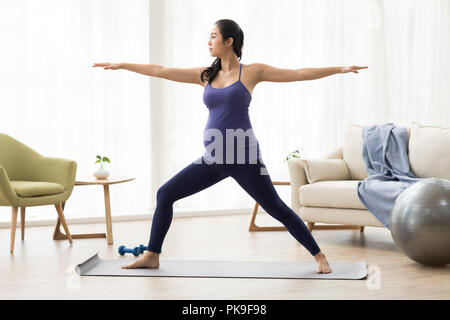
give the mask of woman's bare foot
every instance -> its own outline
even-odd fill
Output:
[[[159,268],[159,254],[154,252],[148,251],[146,251],[139,259],[132,263],[121,267],[123,269],[144,268]]]
[[[316,261],[318,264],[317,273],[331,273],[332,271],[324,254],[321,251],[314,256],[314,257]]]

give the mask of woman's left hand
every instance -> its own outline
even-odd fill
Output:
[[[358,73],[357,69],[358,70],[368,68],[368,66],[362,66],[364,67],[356,66],[352,66],[348,67],[342,67],[342,72],[340,73],[346,73],[351,72]]]

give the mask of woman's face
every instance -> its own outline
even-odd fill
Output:
[[[219,29],[217,26],[213,26],[215,27],[210,31],[210,35],[208,43],[209,49],[211,56],[219,57],[223,55],[224,51],[228,49],[232,50],[232,38],[229,38],[227,42],[223,44],[223,39]],[[226,48],[229,47],[231,48]]]
[[[209,51],[212,57],[213,56],[217,56],[218,51],[220,50],[219,47],[221,47],[222,43],[222,38],[219,30],[216,25],[214,28],[210,31],[209,42],[208,40]]]

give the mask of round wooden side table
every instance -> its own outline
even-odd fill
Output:
[[[135,179],[134,177],[109,177],[106,179],[96,179],[95,177],[89,178],[76,179],[75,186],[92,185],[102,185],[104,192],[105,211],[106,223],[106,233],[75,234],[71,234],[73,239],[96,238],[102,238],[106,237],[108,244],[113,244],[112,224],[111,215],[110,196],[109,189],[109,185],[121,183],[131,181]],[[57,222],[55,229],[53,237],[54,240],[62,240],[67,239],[66,234],[62,233],[60,229],[60,221],[59,216]],[[62,202],[62,208],[64,211],[65,202]]]

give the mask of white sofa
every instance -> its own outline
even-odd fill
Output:
[[[288,159],[288,164],[291,186],[291,207],[308,225],[309,230],[318,229],[348,229],[359,228],[362,233],[365,226],[384,227],[378,220],[360,201],[357,192],[357,184],[368,176],[366,168],[362,158],[362,125],[350,123],[346,125],[343,145],[323,157],[314,159]],[[411,171],[420,178],[430,178],[435,177],[450,180],[450,128],[422,125],[416,122],[412,122],[411,126],[406,126],[409,138],[408,147],[408,154]],[[314,223],[322,223],[326,225],[315,226]]]

